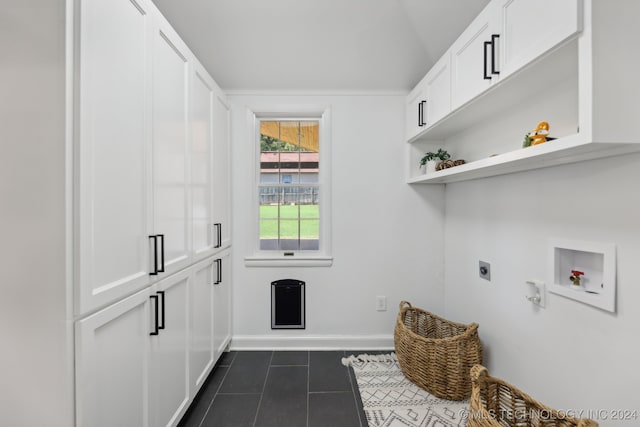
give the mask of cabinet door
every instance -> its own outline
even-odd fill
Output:
[[[168,24],[158,16],[158,24],[154,30],[152,107],[153,135],[152,147],[153,151],[153,233],[163,235],[164,253],[159,255],[165,274],[177,271],[188,263],[190,254],[189,237],[189,222],[187,160],[187,111],[188,89],[188,50]]]
[[[424,81],[426,88],[426,102],[424,106],[425,123],[428,128],[452,111],[451,110],[451,81],[450,58],[450,53],[448,50],[443,56],[431,69],[427,74]]]
[[[189,307],[190,313],[190,349],[189,353],[190,367],[190,378],[191,396],[195,394],[205,381],[215,362],[215,354],[213,340],[214,333],[213,328],[214,312],[213,299],[214,283],[217,271],[215,260],[211,258],[198,264],[193,268],[194,274],[191,284],[190,301]]]
[[[220,256],[216,260],[216,268],[214,284],[214,347],[216,354],[216,359],[218,359],[230,341],[231,333],[231,298],[230,251],[227,250]]]
[[[76,147],[79,161],[76,165],[78,188],[78,246],[76,262],[79,267],[79,282],[76,312],[83,313],[115,301],[147,285],[149,281],[149,250],[148,246],[149,222],[148,198],[150,190],[148,172],[149,152],[148,111],[149,59],[151,28],[149,4],[146,0],[116,0],[110,1],[84,0],[80,9],[79,30],[79,88],[78,115],[79,133]]]
[[[427,96],[426,91],[426,87],[423,80],[408,94],[405,109],[406,131],[405,139],[409,140],[426,128],[425,116],[424,111]]]
[[[119,426],[128,427],[149,426],[147,393],[149,344],[149,334],[152,329],[149,306],[149,290],[144,290],[90,316],[76,323],[76,358],[75,362],[76,376],[76,422],[78,427],[108,427]]]
[[[163,426],[176,425],[180,418],[186,410],[189,402],[188,371],[188,307],[189,269],[183,271],[158,283],[152,287],[152,294],[158,298],[158,334],[150,337],[151,344],[150,359],[149,394],[151,415],[150,419],[153,426]]]
[[[502,36],[500,41],[501,63],[501,73],[503,77],[512,73],[577,33],[582,30],[582,17],[580,13],[580,0],[538,0],[534,1],[526,0],[498,0],[498,20],[501,24],[500,32]]]
[[[216,96],[214,102],[214,120],[213,124],[214,134],[214,223],[220,225],[216,225],[216,230],[217,236],[214,236],[215,243],[216,248],[227,248],[231,243],[230,202],[230,108],[224,96],[221,91],[216,90]]]
[[[496,34],[495,15],[492,8],[492,2],[485,8],[453,44],[451,48],[452,90],[452,109],[457,108],[485,90],[499,77],[497,52],[498,42],[492,35]]]
[[[194,64],[191,82],[190,144],[191,189],[192,211],[192,237],[193,255],[196,260],[205,258],[213,253],[214,248],[217,244],[217,230],[214,230],[213,221],[213,199],[214,195],[213,184],[213,126],[214,104],[214,83],[206,72],[201,66]]]

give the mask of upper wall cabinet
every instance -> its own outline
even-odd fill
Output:
[[[448,114],[413,135],[407,134],[407,182],[412,183],[446,183],[479,178],[623,154],[640,150],[640,145],[634,123],[640,115],[640,87],[631,71],[640,68],[640,53],[633,43],[640,38],[640,30],[631,17],[640,15],[640,1],[620,0],[614,7],[606,2],[571,0],[557,2],[550,0],[493,0],[450,49],[451,66],[452,108]],[[419,169],[419,160],[425,152],[443,147],[455,158],[467,161],[461,165],[426,174]],[[550,123],[549,135],[553,140],[523,149],[523,137],[543,121]]]
[[[150,157],[151,135],[149,131],[150,103],[147,95],[151,86],[150,73],[152,15],[148,12],[151,6],[147,1],[114,0],[110,1],[84,0],[80,9],[79,31],[78,95],[77,156],[77,175],[78,219],[76,223],[77,244],[76,257],[78,270],[77,304],[85,311],[106,304],[141,288],[149,282],[150,262],[148,237],[151,233],[150,211],[148,205],[151,190],[148,164]]]
[[[423,79],[411,92],[407,97],[405,109],[405,135],[407,139],[411,139],[420,133],[424,129],[426,129],[425,112],[426,96],[427,98],[425,79]]]
[[[500,73],[504,78],[582,30],[582,16],[580,12],[581,0],[538,0],[534,1],[526,0],[498,0],[495,6],[496,20],[500,25],[498,32],[500,36]]]
[[[499,35],[495,32],[499,26],[496,22],[494,11],[495,3],[489,3],[454,43],[451,47],[452,99],[452,107],[455,109],[482,92],[499,79],[498,65],[496,49]]]
[[[477,17],[454,43],[451,48],[453,108],[459,107],[499,81],[545,53],[581,30],[580,0],[555,1],[551,0],[534,1],[530,0],[493,0]]]
[[[426,89],[426,102],[423,108],[425,118],[424,121],[427,127],[431,126],[447,115],[451,110],[451,80],[450,55],[448,51],[431,69],[424,78],[424,86]]]
[[[432,68],[416,87],[412,91],[408,96],[405,109],[406,129],[406,136],[409,140],[421,133],[424,130],[432,126],[439,120],[451,111],[451,81],[450,56],[448,51]]]

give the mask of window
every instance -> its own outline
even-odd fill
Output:
[[[321,265],[331,265],[329,254],[329,199],[328,160],[329,148],[327,127],[328,110],[320,113],[300,115],[264,114],[255,114],[254,144],[256,156],[256,191],[253,203],[255,231],[252,235],[255,255],[246,258],[246,265],[262,266],[274,261],[279,265]]]
[[[320,220],[319,163],[319,120],[260,120],[260,133],[259,137],[260,151],[259,196],[259,250],[286,251],[319,251],[320,236],[319,231]]]

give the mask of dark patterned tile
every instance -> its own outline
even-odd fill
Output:
[[[218,390],[228,370],[228,367],[222,367],[218,366],[213,370],[191,404],[188,410],[179,424],[180,427],[186,427],[199,426],[202,421]]]
[[[217,363],[218,366],[230,366],[232,363],[237,353],[238,352],[231,351],[233,352],[224,352],[221,356]]]
[[[344,351],[336,351],[318,352],[314,351],[310,352],[309,365],[309,392],[334,391],[351,391],[351,387],[347,368],[342,364],[341,360],[344,356]]]
[[[254,423],[257,410],[261,395],[259,394],[217,394],[202,424],[203,427],[252,427]]]
[[[328,393],[309,393],[309,404],[308,427],[361,427],[360,420],[353,393],[351,392],[332,392]]]
[[[309,351],[275,351],[271,362],[271,366],[308,366],[309,356]]]
[[[233,362],[229,369],[220,389],[220,393],[261,393],[263,389],[272,354],[272,351],[264,352],[255,351],[257,352],[238,352],[233,360]]]
[[[279,427],[283,426],[292,427],[305,427],[307,422],[307,394],[308,368],[304,366],[272,366],[269,371],[256,421],[256,427]]]

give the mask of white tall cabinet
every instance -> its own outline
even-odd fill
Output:
[[[230,183],[230,153],[231,149],[230,144],[230,106],[222,92],[218,88],[215,92],[215,97],[213,109],[214,119],[214,138],[215,144],[214,167],[213,185],[214,203],[214,224],[216,235],[215,239],[216,243],[214,246],[218,249],[226,248],[231,245],[231,195],[229,181]]]
[[[161,16],[156,15],[153,38],[152,83],[151,105],[152,109],[152,173],[153,191],[152,195],[153,233],[157,238],[158,250],[154,251],[159,257],[157,273],[169,274],[179,270],[188,264],[190,260],[189,218],[190,212],[188,204],[188,112],[189,54],[188,49],[169,25]]]
[[[213,127],[219,123],[213,121],[216,85],[200,64],[196,63],[192,68],[189,130],[190,134],[191,186],[192,230],[193,257],[198,260],[211,256],[217,245],[217,226],[214,226],[214,217],[213,213],[214,199],[213,187],[214,179],[213,175],[214,143]],[[218,150],[214,156],[219,157]]]
[[[83,286],[77,286],[76,312],[84,313],[113,302],[149,284],[150,260],[148,244],[152,228],[149,202],[151,195],[149,160],[151,155],[150,112],[150,69],[152,25],[151,3],[145,0],[104,2],[88,0],[76,3],[76,11],[79,16],[76,32],[79,43],[77,79],[75,83],[78,96],[76,122],[77,134],[76,155],[78,159],[75,175],[79,214],[76,221],[76,259],[77,281]]]
[[[77,426],[176,426],[231,339],[231,294],[229,268],[231,237],[230,232],[229,108],[222,91],[175,31],[149,0],[74,0],[74,17],[66,24],[73,27],[76,61],[73,93],[77,103],[74,114],[73,163],[74,201],[73,219],[74,311],[75,418]]]

